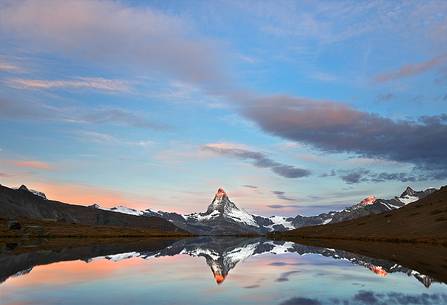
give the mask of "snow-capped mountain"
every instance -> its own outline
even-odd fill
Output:
[[[120,213],[138,216],[142,216],[144,213],[145,212],[141,211],[123,206],[121,205],[111,208],[109,208],[103,207],[98,204],[94,204],[90,206],[88,207],[90,207],[103,210]]]
[[[22,185],[17,189],[20,190],[29,192],[46,200],[47,199],[46,195],[42,192],[31,189],[29,189],[24,185]]]
[[[96,204],[91,207],[127,214],[142,216],[154,216],[163,218],[171,222],[180,228],[196,234],[209,235],[259,234],[275,231],[284,231],[306,226],[317,225],[321,225],[349,220],[372,214],[377,214],[399,208],[409,203],[419,200],[437,190],[432,187],[423,191],[415,191],[411,187],[407,187],[405,191],[399,196],[391,199],[379,199],[372,195],[367,197],[356,204],[339,211],[333,211],[313,216],[303,216],[289,217],[275,216],[267,217],[251,214],[236,206],[229,198],[226,192],[221,188],[218,189],[211,203],[205,212],[182,215],[177,213],[160,211],[156,212],[149,209],[144,211],[140,211],[122,206],[118,206],[113,208],[103,208]]]
[[[145,215],[161,217],[167,219],[179,227],[196,234],[213,235],[252,234],[258,234],[266,231],[258,224],[254,216],[236,206],[229,198],[225,191],[221,188],[219,188],[207,210],[203,213],[195,213],[184,215],[174,213],[158,212],[154,212],[150,210],[145,210]]]

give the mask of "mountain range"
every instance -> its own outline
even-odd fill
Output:
[[[245,234],[263,234],[275,231],[285,231],[308,226],[342,222],[373,214],[378,214],[399,208],[423,198],[436,191],[435,187],[420,191],[415,191],[411,187],[407,187],[400,195],[390,199],[379,199],[373,196],[369,196],[356,204],[339,211],[333,211],[313,216],[306,216],[298,215],[294,217],[289,217],[275,216],[267,217],[251,214],[238,207],[229,198],[226,192],[221,188],[218,189],[211,203],[205,212],[188,214],[184,215],[173,212],[155,211],[149,209],[142,211],[122,206],[110,208],[105,208],[98,205],[92,205],[93,208],[134,215],[143,216],[153,216],[162,218],[169,221],[178,227],[189,232],[200,235],[222,235]]]
[[[49,219],[61,222],[77,224],[128,227],[156,228],[165,231],[181,232],[185,231],[197,235],[257,235],[272,232],[281,232],[309,226],[338,223],[368,215],[377,214],[401,208],[409,203],[422,199],[436,191],[433,187],[422,191],[416,191],[408,186],[403,193],[391,199],[379,199],[373,196],[369,196],[358,203],[339,211],[333,211],[313,216],[305,216],[299,215],[292,217],[273,216],[269,217],[251,214],[240,208],[230,200],[228,195],[223,189],[219,188],[207,210],[201,213],[183,214],[172,212],[145,210],[137,210],[123,206],[108,208],[95,204],[87,207],[48,200],[44,193],[29,189],[23,185],[17,189],[11,189],[4,186],[0,186],[1,215],[10,218],[24,217],[34,219]]]

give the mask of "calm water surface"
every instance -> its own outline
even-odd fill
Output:
[[[20,254],[3,251],[0,257],[0,305],[36,304],[230,304],[280,304],[284,305],[353,304],[447,304],[447,286],[424,275],[387,261],[374,259],[338,250],[306,246],[288,242],[275,242],[262,239],[199,238],[171,242],[159,247],[129,247],[129,249],[98,246],[58,250],[38,250]]]

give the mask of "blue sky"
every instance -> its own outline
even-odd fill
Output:
[[[0,183],[11,186],[25,184],[45,192],[51,198],[85,204],[98,203],[109,206],[123,204],[133,207],[191,212],[204,210],[218,187],[224,187],[236,203],[251,212],[266,215],[312,214],[353,204],[370,194],[385,198],[399,194],[406,185],[419,188],[446,185],[447,177],[447,106],[447,3],[443,1],[86,1],[7,1],[0,2]]]

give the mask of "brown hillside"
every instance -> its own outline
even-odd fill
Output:
[[[90,234],[92,230],[84,226],[99,227],[109,227],[105,231],[117,233],[122,229],[123,235],[127,235],[126,230],[131,231],[136,228],[145,230],[147,233],[151,230],[157,234],[161,232],[177,235],[179,233],[186,233],[184,230],[180,229],[168,221],[158,217],[135,216],[78,205],[74,205],[42,198],[33,194],[27,190],[21,189],[16,190],[0,185],[0,218],[5,220],[10,219],[22,219],[44,221],[43,226],[50,228],[58,227],[61,230],[77,231],[79,228],[82,232]],[[58,232],[54,229],[55,234],[70,235],[65,232]]]

